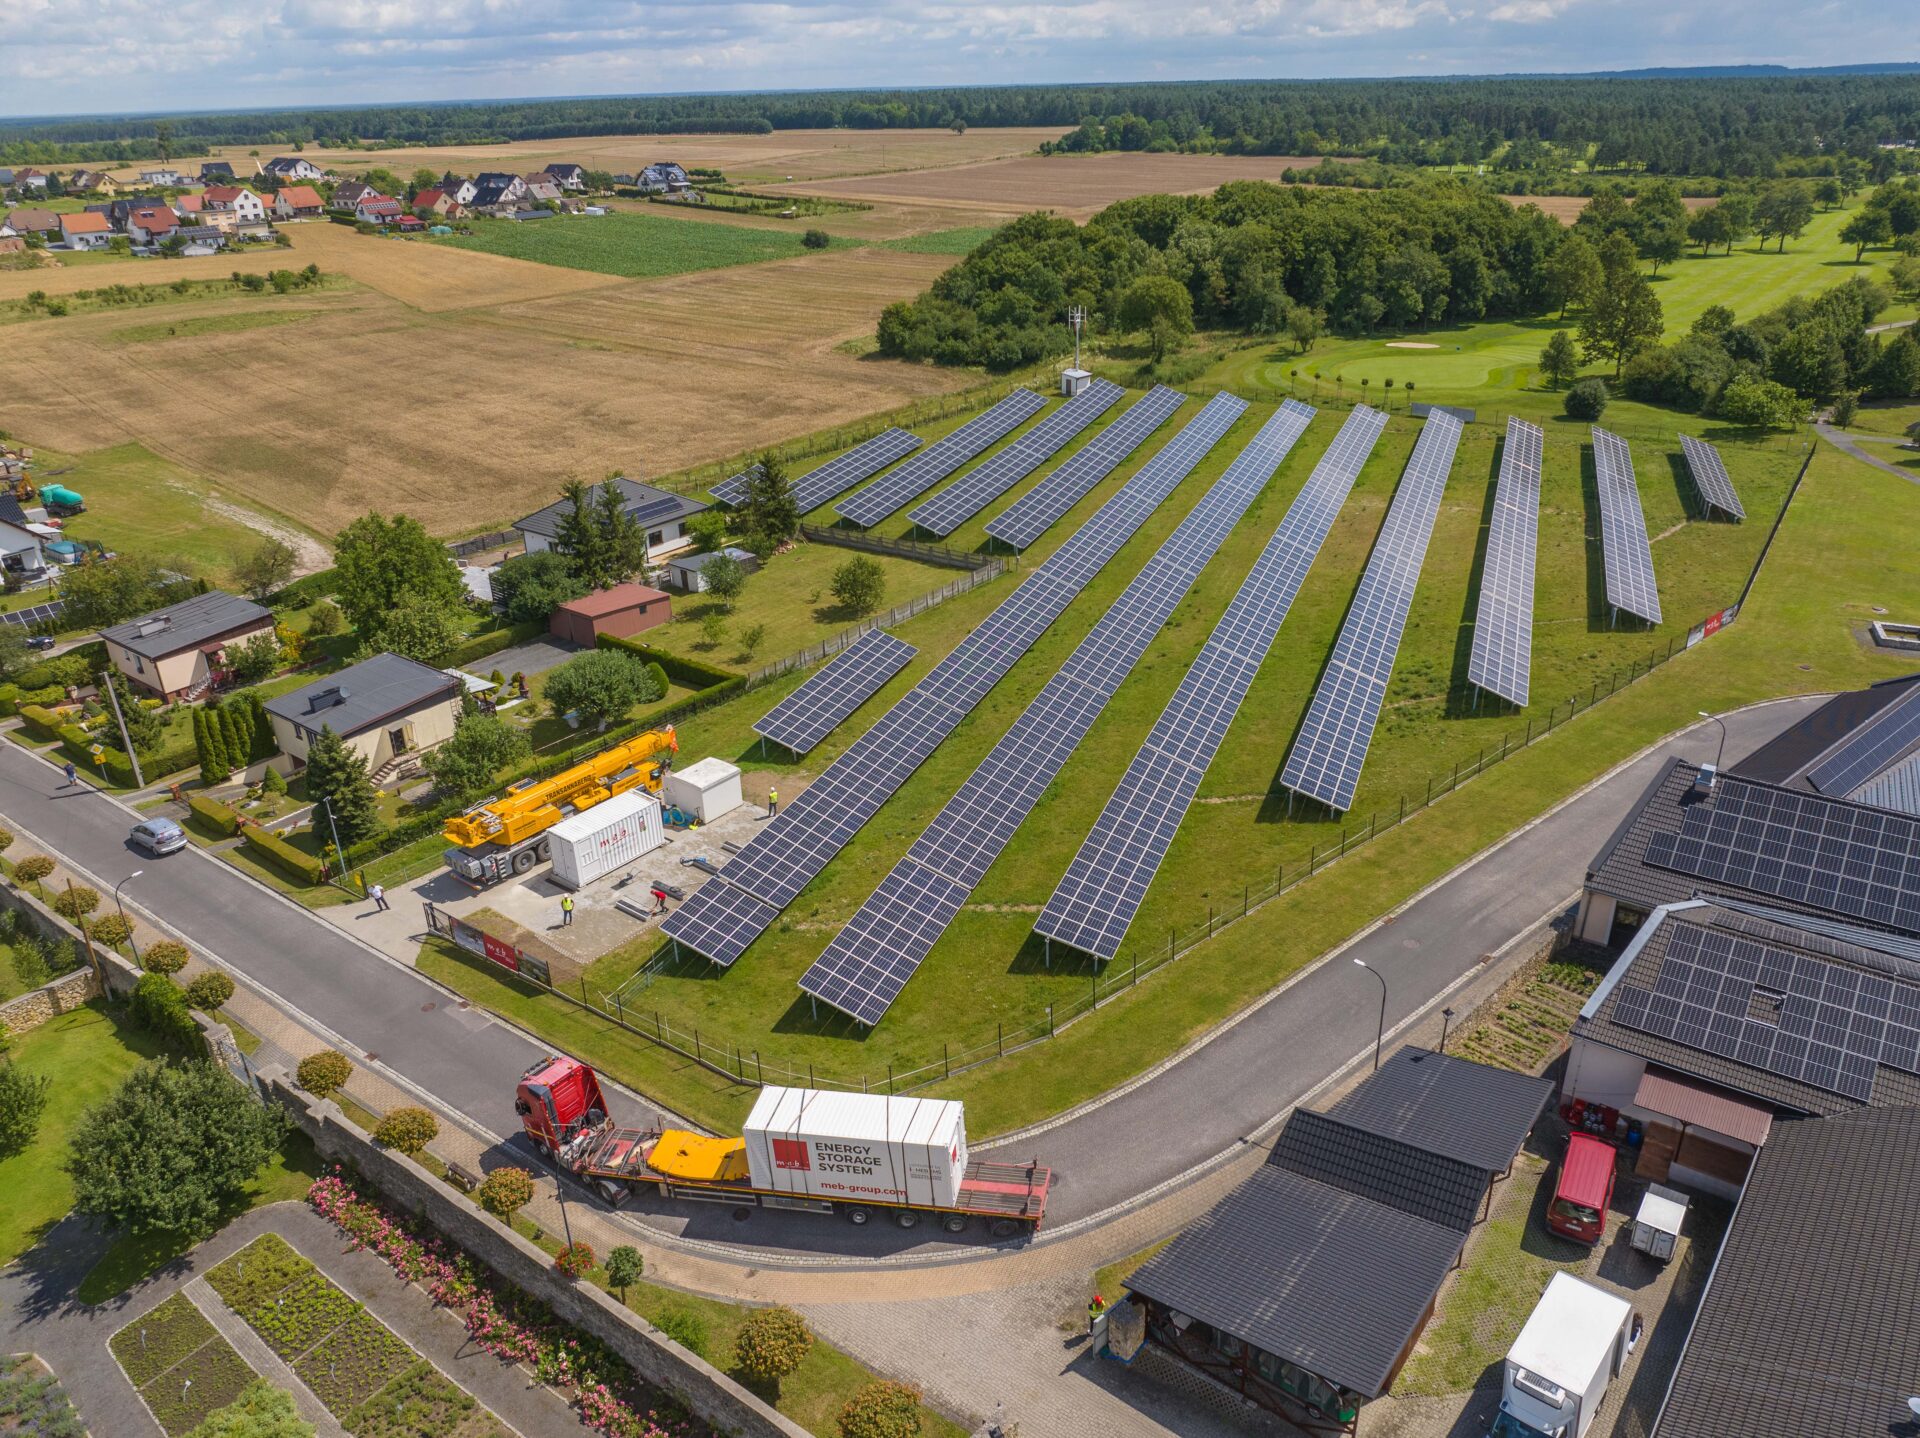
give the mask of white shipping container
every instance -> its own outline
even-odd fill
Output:
[[[650,792],[638,788],[616,796],[553,826],[548,832],[551,845],[553,879],[568,888],[578,890],[613,871],[636,861],[666,841],[661,805]]]
[[[764,1087],[744,1128],[751,1179],[756,1188],[850,1202],[869,1201],[953,1208],[968,1161],[962,1103],[954,1101],[771,1087]]]
[[[726,761],[710,756],[688,766],[671,770],[664,781],[662,796],[665,802],[688,812],[701,824],[708,824],[739,807],[743,801],[740,768]]]

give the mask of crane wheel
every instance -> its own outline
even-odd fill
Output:
[[[537,844],[536,851],[538,862],[546,862],[550,860],[551,855],[550,840],[543,839]]]
[[[515,854],[511,862],[511,867],[514,874],[521,875],[528,873],[537,861],[535,849],[530,847]]]

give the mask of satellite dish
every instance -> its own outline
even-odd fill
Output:
[[[1920,1418],[1920,1397],[1909,1397],[1907,1404],[1910,1411],[1918,1418]]]

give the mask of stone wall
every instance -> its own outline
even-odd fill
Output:
[[[51,943],[73,943],[83,958],[82,967],[59,976],[37,989],[0,1005],[0,1026],[13,1033],[27,1031],[100,995],[104,981],[105,992],[118,997],[130,993],[142,974],[130,961],[96,946],[94,965],[84,962],[87,946],[79,931],[28,892],[0,882],[0,906],[15,911],[42,938]]]
[[[295,1086],[284,1068],[274,1065],[259,1069],[258,1080],[266,1098],[285,1107],[325,1159],[353,1167],[392,1204],[417,1214],[441,1234],[499,1276],[549,1305],[563,1320],[613,1347],[644,1380],[671,1394],[716,1430],[743,1438],[810,1438],[806,1430],[696,1355],[677,1344],[593,1284],[573,1282],[555,1270],[546,1252],[510,1229],[406,1156],[376,1145],[330,1101],[317,1102]]]
[[[37,1027],[58,1015],[79,1007],[99,992],[99,980],[93,969],[84,967],[59,977],[0,1006],[0,1029],[17,1034]]]

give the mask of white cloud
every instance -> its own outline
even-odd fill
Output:
[[[1489,19],[1497,22],[1538,23],[1553,19],[1568,9],[1577,0],[1510,0],[1487,12]]]

